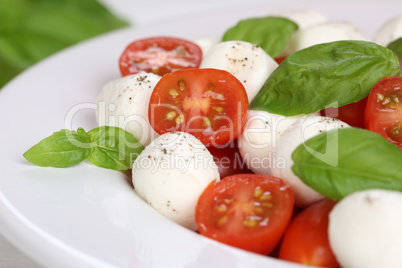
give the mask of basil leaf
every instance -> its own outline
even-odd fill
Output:
[[[131,169],[133,163],[137,156],[144,148],[134,136],[128,132],[118,127],[102,126],[89,131],[88,133],[91,138],[92,144],[92,150],[88,157],[88,161],[100,167],[116,170],[124,170]]]
[[[84,40],[109,31],[123,27],[128,25],[128,23],[118,18],[110,12],[96,0],[55,0],[51,1],[47,0],[4,0],[0,2],[0,70],[0,88],[13,77],[31,65],[60,50]]]
[[[50,136],[42,140],[37,144],[30,148],[23,156],[30,162],[39,166],[48,167],[68,167],[76,164],[87,158],[90,152],[90,136],[82,128],[78,128],[77,132],[65,129],[54,133]]]
[[[393,51],[397,56],[402,57],[402,37],[400,38],[395,40],[387,45],[387,48]]]
[[[292,167],[293,172],[305,183],[325,196],[334,200],[339,200],[351,193],[367,189],[376,188],[402,191],[402,150],[378,134],[370,131],[358,128],[344,128],[323,133],[308,140],[294,151],[292,157],[294,164]]]
[[[328,107],[337,107],[358,101],[367,96],[374,85],[384,76],[392,76],[400,72],[398,59],[391,50],[371,42],[351,40],[353,41],[339,41],[315,45],[296,52],[288,56],[268,78],[262,88],[250,104],[250,109],[267,111],[268,112],[287,116],[312,113]]]
[[[241,21],[236,25],[226,31],[222,37],[222,41],[237,40],[245,41],[259,46],[272,57],[278,56],[283,50],[294,32],[298,29],[298,25],[292,21],[286,18],[269,16],[267,17],[246,19]]]

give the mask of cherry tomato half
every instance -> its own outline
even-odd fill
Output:
[[[145,39],[137,40],[128,45],[122,54],[119,61],[119,65],[122,76],[133,74],[143,71],[150,72],[160,75],[184,68],[195,68],[199,67],[202,57],[202,50],[197,44],[183,39],[168,37],[154,37]]]
[[[369,94],[365,112],[365,128],[378,133],[391,142],[402,148],[402,77],[383,77],[373,88]]]
[[[207,146],[226,144],[237,138],[243,127],[246,121],[248,105],[248,100],[246,92],[241,82],[227,71],[212,69],[200,69],[190,68],[180,70],[164,75],[156,85],[150,99],[149,110],[148,114],[150,123],[153,128],[157,133],[161,134],[174,131],[182,131],[192,134]]]
[[[328,215],[335,204],[335,202],[327,198],[308,207],[295,216],[289,225],[286,231],[281,244],[279,254],[279,259],[300,263],[305,265],[321,267],[336,268],[340,267],[330,247],[328,237]]]
[[[238,174],[226,178],[218,182],[214,182],[209,185],[200,196],[196,208],[196,221],[200,234],[229,245],[253,252],[267,255],[274,249],[279,242],[291,218],[294,204],[294,197],[289,185],[285,183],[280,179],[272,176],[256,174]]]
[[[230,143],[222,146],[216,147],[208,147],[209,152],[211,153],[215,162],[218,167],[221,179],[231,175],[246,173],[254,173],[249,169],[248,169],[247,165],[242,158],[239,151],[237,139]]]
[[[279,64],[280,64],[288,57],[286,56],[280,56],[273,59]]]
[[[368,97],[366,97],[361,100],[357,102],[348,104],[337,108],[327,108],[319,112],[321,115],[336,118],[354,127],[363,128],[364,126],[364,117],[365,109]]]

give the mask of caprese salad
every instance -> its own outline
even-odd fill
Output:
[[[246,18],[227,30],[221,38],[189,40],[165,36],[134,40],[122,53],[118,63],[122,76],[106,84],[99,94],[97,116],[100,127],[88,132],[62,130],[43,140],[25,153],[26,159],[41,166],[69,166],[86,159],[98,166],[115,169],[132,169],[132,180],[135,192],[157,211],[175,222],[204,236],[241,249],[311,266],[330,267],[402,267],[400,226],[402,222],[402,128],[402,81],[398,57],[402,46],[402,17],[394,19],[381,28],[373,42],[352,23],[329,20],[319,12],[308,10],[290,10],[261,18]]]

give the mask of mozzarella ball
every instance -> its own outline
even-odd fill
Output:
[[[207,37],[201,37],[193,40],[194,44],[195,43],[201,48],[203,56],[213,47],[219,43],[220,42],[220,38],[218,37],[209,36]]]
[[[357,267],[372,268],[386,267],[391,268],[402,267],[402,209],[402,193],[388,190],[372,189],[353,193],[347,196],[338,203],[335,206],[329,215],[329,223],[328,232],[330,245],[335,256],[342,267],[347,268]]]
[[[104,125],[120,127],[129,132],[144,146],[148,145],[154,137],[159,136],[151,127],[148,117],[148,108],[150,97],[156,84],[160,80],[160,76],[150,73],[141,72],[141,73],[130,75],[116,79],[107,83],[103,88],[98,97],[97,119],[100,126]]]
[[[293,191],[295,199],[295,204],[300,207],[305,207],[317,201],[321,200],[323,196],[310,187],[305,184],[295,175],[291,169],[292,165],[293,165],[292,154],[295,149],[309,139],[326,131],[332,130],[334,129],[348,127],[349,125],[339,120],[331,118],[319,116],[306,116],[299,119],[288,128],[279,138],[277,143],[276,158],[276,164],[271,168],[272,175],[281,178],[290,185]]]
[[[338,21],[329,21],[322,23],[313,25],[313,26],[302,29],[298,31],[294,34],[289,42],[286,51],[288,55],[305,48],[318,44],[337,41],[344,40],[358,40],[369,41],[369,39],[365,33],[361,31],[358,27],[353,24],[348,22]]]
[[[288,127],[302,116],[294,116],[286,117],[281,115],[273,114],[263,111],[253,110],[249,110],[246,124],[243,131],[238,140],[239,152],[250,170],[257,174],[263,174],[270,175],[272,166],[274,165],[275,155],[277,144],[277,140],[279,137]]]
[[[278,65],[262,48],[248,42],[240,41],[225,41],[227,42],[222,42],[213,47],[205,54],[201,63],[200,68],[213,68],[227,71],[237,78],[243,85],[247,94],[249,102],[251,102],[263,85],[268,77]]]
[[[402,37],[402,14],[401,16],[395,17],[389,20],[380,27],[374,36],[374,42],[380,45],[385,46],[386,46],[393,41]]]
[[[272,16],[277,16],[284,17],[298,24],[300,30],[301,29],[306,28],[311,26],[317,24],[327,21],[328,19],[325,15],[315,10],[309,9],[284,9],[271,13]]]
[[[164,134],[160,136],[144,149],[134,162],[132,170],[132,180],[134,188],[138,195],[160,213],[175,222],[189,229],[193,230],[197,230],[195,219],[195,208],[199,197],[205,188],[213,181],[220,181],[220,176],[217,167],[213,159],[213,157],[202,143],[192,135],[184,132],[173,132]]]

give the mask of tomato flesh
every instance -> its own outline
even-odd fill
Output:
[[[339,268],[340,266],[335,257],[330,247],[328,237],[328,214],[336,203],[331,200],[325,199],[308,207],[295,216],[290,223],[286,231],[281,244],[279,254],[280,259],[298,263],[311,266],[334,268]]]
[[[184,68],[195,68],[199,67],[202,57],[202,52],[200,47],[194,43],[183,39],[168,37],[156,37],[138,40],[137,40],[128,45],[122,54],[119,61],[119,65],[122,76],[133,74],[143,71],[150,72],[160,75]]]
[[[240,132],[246,121],[248,105],[247,96],[246,92],[242,84],[232,75],[226,71],[214,69],[197,69],[191,68],[180,70],[164,75],[155,87],[150,99],[149,110],[149,120],[151,125],[157,133],[161,134],[174,131],[183,131],[192,134],[207,146],[226,144],[236,139]]]
[[[279,64],[280,64],[288,57],[286,56],[280,56],[273,59]]]
[[[391,142],[402,148],[402,77],[385,77],[378,82],[373,88],[368,96],[368,100],[365,112],[365,128],[378,133]]]
[[[280,179],[275,177],[265,175],[253,174],[240,174],[231,176],[225,178],[219,182],[214,182],[209,185],[200,197],[196,209],[196,221],[200,234],[229,245],[253,252],[268,255],[276,246],[280,240],[292,215],[294,203],[293,194],[289,186]]]

